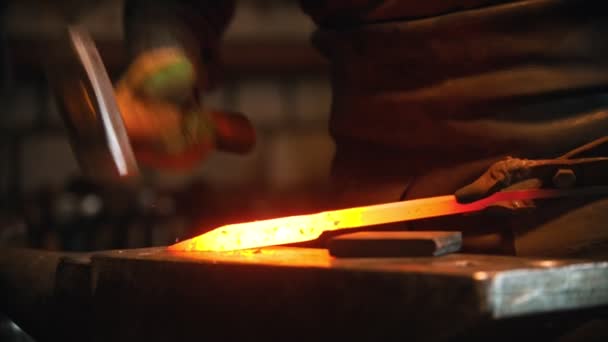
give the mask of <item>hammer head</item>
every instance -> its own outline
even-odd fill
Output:
[[[68,131],[72,148],[85,176],[97,182],[121,183],[138,179],[139,169],[115,98],[113,86],[93,40],[85,30],[79,27],[69,26],[67,33],[66,47],[68,58],[67,63],[56,64],[50,69],[49,78],[52,87],[56,94],[58,105]]]

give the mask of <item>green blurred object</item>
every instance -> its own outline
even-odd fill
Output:
[[[157,99],[164,99],[172,101],[181,102],[185,101],[188,97],[192,96],[192,90],[194,89],[196,80],[194,67],[187,58],[186,56],[178,56],[175,60],[168,64],[151,73],[144,78],[139,89],[145,96]]]

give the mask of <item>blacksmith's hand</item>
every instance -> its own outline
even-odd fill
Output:
[[[469,203],[486,197],[498,191],[519,189],[548,187],[559,188],[567,188],[577,186],[608,185],[608,156],[608,137],[602,137],[569,152],[555,159],[537,159],[533,160],[516,158],[507,158],[496,163],[489,167],[486,172],[473,182],[461,188],[455,192],[456,199],[461,203]],[[520,203],[501,203],[500,206],[510,209],[519,209],[533,207],[533,202],[522,202]]]
[[[137,159],[142,163],[152,167],[170,169],[189,169],[203,161],[213,149],[237,153],[247,153],[253,147],[255,140],[254,130],[246,117],[240,114],[204,108],[202,98],[203,80],[206,71],[202,65],[180,48],[164,47],[144,51],[134,60],[116,86],[115,93],[120,110]]]

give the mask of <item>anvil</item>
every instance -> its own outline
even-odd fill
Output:
[[[515,257],[456,254],[427,258],[333,258],[325,249],[290,247],[276,247],[224,252],[177,252],[162,248],[105,251],[83,254],[72,254],[26,250],[6,250],[0,253],[0,289],[2,296],[1,309],[26,331],[39,340],[145,341],[224,340],[307,340],[311,339],[402,340],[445,340],[475,337],[547,337],[545,327],[565,328],[594,314],[606,314],[608,299],[608,262],[585,260],[551,260]]]

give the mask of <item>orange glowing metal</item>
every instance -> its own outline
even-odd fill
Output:
[[[301,242],[317,239],[323,232],[397,222],[480,211],[496,202],[563,197],[568,196],[608,194],[608,187],[591,187],[564,190],[550,189],[539,189],[499,192],[482,200],[467,204],[458,203],[454,196],[450,195],[427,198],[324,212],[307,215],[294,216],[222,226],[199,236],[170,246],[169,250],[180,251],[225,251],[245,249]]]

